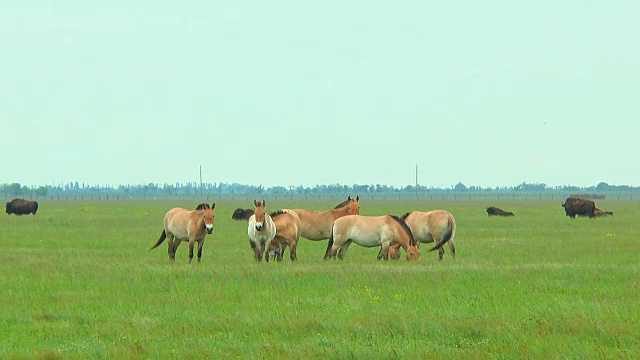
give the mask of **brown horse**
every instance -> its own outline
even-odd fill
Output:
[[[270,215],[273,220],[276,227],[276,234],[274,239],[271,243],[269,250],[270,253],[275,253],[277,261],[281,261],[283,258],[284,252],[287,246],[290,248],[290,257],[291,261],[297,261],[296,249],[301,233],[301,222],[297,214],[291,210],[283,209],[272,213]]]
[[[255,209],[254,213],[250,218],[248,222],[248,233],[250,240],[250,245],[254,252],[254,257],[256,261],[261,262],[263,255],[270,246],[276,234],[276,227],[270,215],[266,213],[266,203],[264,200],[261,202],[254,200]],[[269,260],[269,255],[267,251],[265,259],[268,263]]]
[[[156,249],[165,239],[168,239],[168,253],[170,261],[175,261],[175,254],[178,247],[182,241],[189,241],[189,263],[192,263],[194,243],[198,241],[198,261],[200,264],[204,241],[207,234],[212,234],[215,214],[215,202],[210,206],[202,206],[202,209],[190,211],[182,208],[174,208],[168,211],[164,218],[164,229],[157,243],[148,250]]]
[[[431,243],[435,242],[436,245],[429,250],[439,250],[439,260],[443,259],[444,252],[443,245],[448,242],[453,258],[455,258],[455,250],[454,241],[456,226],[455,220],[452,214],[444,210],[436,210],[427,212],[413,211],[405,214],[401,217],[410,228],[419,245],[421,243]],[[400,255],[399,245],[392,245],[389,254],[392,259],[398,259]]]
[[[335,220],[346,215],[359,215],[359,195],[354,199],[349,196],[347,200],[337,205],[334,209],[325,211],[311,211],[303,209],[293,209],[300,219],[302,225],[301,230],[301,235],[310,240],[322,240],[330,238],[332,225]]]
[[[325,256],[325,260],[330,259],[339,248],[338,258],[343,259],[346,252],[352,242],[365,247],[375,247],[382,246],[382,250],[381,257],[387,260],[389,248],[392,245],[397,244],[405,249],[407,261],[419,259],[419,249],[411,231],[403,219],[391,215],[377,216],[364,216],[348,215],[335,220],[333,226],[331,235]]]

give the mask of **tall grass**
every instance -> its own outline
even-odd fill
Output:
[[[38,216],[0,216],[0,288],[2,292],[0,311],[0,358],[18,359],[133,358],[514,358],[638,358],[640,354],[640,251],[639,202],[598,201],[598,207],[616,212],[611,218],[569,220],[558,202],[543,201],[482,203],[477,201],[461,202],[361,202],[361,215],[400,214],[411,210],[446,209],[453,213],[458,225],[456,237],[457,259],[447,251],[442,262],[425,245],[419,262],[376,261],[377,250],[351,246],[344,261],[322,261],[327,242],[302,239],[298,249],[298,262],[254,263],[246,232],[246,223],[230,220],[235,207],[249,207],[251,202],[219,202],[216,207],[215,232],[205,241],[202,264],[188,265],[188,246],[183,243],[178,249],[175,263],[170,264],[165,245],[148,252],[160,235],[165,212],[173,206],[195,207],[196,203],[142,202],[70,202],[41,201]],[[305,202],[271,201],[268,210],[300,207],[325,211],[337,204],[324,201]],[[486,217],[484,206],[498,206],[517,213],[515,218]]]

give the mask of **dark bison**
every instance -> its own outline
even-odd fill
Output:
[[[254,216],[254,210],[250,209],[247,209],[237,208],[234,212],[232,216],[233,221],[234,220],[249,220],[249,219],[253,214]]]
[[[515,216],[513,212],[508,212],[496,207],[488,207],[487,206],[486,211],[488,214],[488,216],[496,215],[497,216]]]
[[[577,198],[568,197],[562,205],[565,209],[566,215],[573,219],[576,215],[583,216],[587,216],[592,219],[595,215],[595,211],[596,207],[594,201],[590,200]]]
[[[32,201],[21,199],[16,198],[11,201],[6,203],[6,213],[9,215],[13,214],[18,215],[24,215],[31,214],[35,215],[38,209],[38,204],[36,201]]]

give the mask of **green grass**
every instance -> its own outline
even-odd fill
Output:
[[[246,223],[230,220],[235,207],[250,207],[250,202],[219,202],[216,207],[215,233],[205,241],[202,264],[188,265],[188,247],[184,242],[178,249],[174,265],[169,262],[165,245],[148,252],[159,237],[165,212],[173,206],[194,207],[197,203],[141,202],[85,202],[41,201],[38,216],[0,216],[0,290],[0,359],[150,358],[351,358],[355,359],[424,358],[609,358],[634,359],[640,357],[640,227],[636,225],[640,214],[639,202],[598,201],[598,207],[616,212],[612,218],[570,220],[565,215],[559,201],[449,202],[362,201],[361,215],[397,214],[413,210],[447,209],[454,214],[458,227],[456,237],[457,259],[453,259],[447,249],[443,262],[437,262],[437,252],[422,252],[420,262],[376,261],[377,250],[351,246],[344,261],[322,261],[327,241],[313,242],[302,238],[298,248],[298,263],[255,263],[246,232]],[[303,202],[271,201],[268,209],[290,208],[329,209],[339,202],[313,201]],[[484,208],[492,204],[517,213],[515,218],[487,217]]]

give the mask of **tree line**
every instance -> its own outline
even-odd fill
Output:
[[[514,186],[494,187],[467,186],[460,182],[447,188],[418,185],[408,185],[404,187],[397,187],[380,184],[363,184],[343,185],[339,184],[319,185],[307,187],[301,185],[293,186],[278,186],[268,187],[235,183],[205,183],[201,184],[194,182],[167,184],[159,184],[155,183],[113,186],[91,185],[75,181],[56,185],[26,186],[19,183],[5,183],[0,185],[0,193],[7,197],[44,197],[50,195],[94,195],[104,194],[128,196],[185,196],[204,194],[263,194],[267,195],[290,194],[335,194],[339,193],[352,194],[381,193],[436,193],[449,192],[464,193],[512,191],[532,192],[549,191],[575,192],[638,191],[640,187],[634,187],[626,185],[611,185],[604,182],[588,187],[582,187],[567,185],[551,187],[543,183],[522,183]]]

